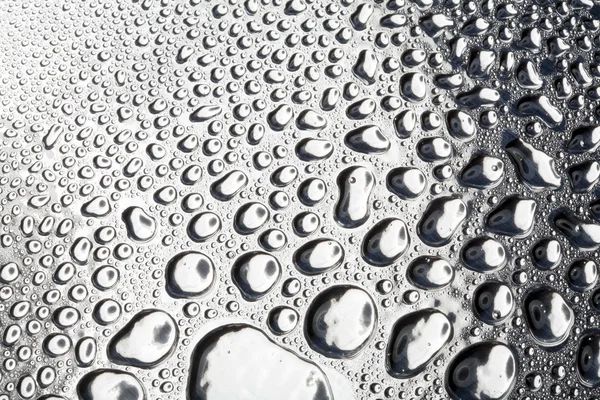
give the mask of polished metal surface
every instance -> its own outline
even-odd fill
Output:
[[[472,400],[597,399],[600,395],[600,290],[598,286],[598,250],[600,246],[600,163],[600,4],[591,0],[483,0],[3,0],[0,11],[0,400],[334,400],[435,399]]]

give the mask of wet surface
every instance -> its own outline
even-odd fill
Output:
[[[0,60],[0,400],[33,400],[441,399],[594,399],[600,397],[600,358],[598,262],[600,243],[600,8],[595,2],[376,0],[140,0],[52,1],[6,0],[1,7]]]

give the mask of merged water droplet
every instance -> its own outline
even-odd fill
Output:
[[[204,242],[215,236],[222,228],[222,223],[220,217],[213,212],[207,211],[196,215],[190,220],[187,231],[189,237],[196,242]]]
[[[451,398],[456,399],[498,400],[506,398],[514,387],[518,374],[517,358],[513,351],[505,344],[495,341],[484,341],[472,345],[460,351],[448,365],[446,373],[446,388]]]
[[[537,207],[535,200],[515,195],[506,197],[486,218],[486,226],[489,231],[496,234],[503,235],[511,237],[520,238],[526,237],[530,235],[534,227]]]
[[[413,200],[421,196],[426,191],[427,180],[422,171],[416,168],[405,167],[401,167],[390,170],[387,176],[387,189],[402,199],[407,200]]]
[[[404,254],[408,248],[410,243],[410,239],[406,225],[403,221],[393,218],[389,218],[378,222],[365,234],[362,245],[362,256],[365,261],[374,266],[385,266],[393,263]]]
[[[567,143],[567,150],[571,153],[575,154],[588,153],[595,151],[600,145],[600,126],[579,126],[571,132],[571,139]]]
[[[519,174],[520,179],[532,190],[556,189],[560,187],[561,183],[561,179],[556,170],[555,162],[551,157],[518,138],[507,144],[506,149],[507,152],[514,163]]]
[[[593,388],[600,386],[600,365],[598,361],[600,358],[600,334],[595,331],[584,333],[581,338],[578,345],[576,357],[576,367],[578,376],[581,383],[586,387]]]
[[[285,306],[281,306],[273,309],[269,314],[269,327],[274,334],[279,335],[284,335],[289,333],[295,329],[298,324],[299,320],[299,316],[298,312],[291,308]]]
[[[473,271],[481,273],[493,273],[503,268],[507,262],[507,254],[505,249],[501,243],[492,238],[484,236],[472,239],[465,243],[461,250],[461,260],[467,268]]]
[[[579,259],[572,262],[568,268],[566,274],[567,281],[571,289],[576,292],[585,292],[595,286],[598,280],[598,268],[595,261],[587,259]]]
[[[427,88],[426,79],[424,75],[418,72],[403,74],[400,80],[400,93],[407,101],[414,102],[418,103],[424,100],[427,94]]]
[[[248,184],[248,179],[247,175],[240,171],[235,170],[228,173],[214,182],[211,186],[210,191],[212,196],[218,200],[223,201],[229,201]]]
[[[204,336],[195,347],[190,363],[190,372],[187,390],[187,397],[195,399],[221,399],[237,397],[239,393],[247,393],[251,396],[261,393],[263,399],[280,399],[291,394],[297,399],[333,399],[328,378],[318,366],[279,346],[258,329],[245,324],[231,324],[215,329]],[[265,372],[264,378],[256,372]]]
[[[551,238],[543,238],[532,246],[531,251],[532,262],[538,269],[545,270],[551,270],[556,268],[561,263],[562,257],[562,248],[558,240]]]
[[[454,268],[447,260],[442,257],[436,256],[419,256],[412,261],[407,268],[406,277],[409,282],[414,286],[420,289],[430,291],[440,290],[451,284],[454,278],[455,274]]]
[[[544,347],[555,347],[565,342],[568,338],[571,329],[575,320],[574,312],[561,295],[549,287],[541,286],[533,289],[528,292],[523,299],[523,309],[528,328],[535,342]]]
[[[267,253],[257,251],[245,254],[238,258],[234,263],[232,270],[232,278],[234,283],[246,301],[256,301],[268,294],[279,280],[281,275],[281,266],[278,260],[273,256]]]
[[[107,353],[110,360],[117,364],[141,368],[153,368],[168,358],[175,349],[179,334],[179,330],[176,323],[170,315],[164,311],[151,309],[139,312],[122,328],[112,337],[107,349]]]
[[[238,210],[234,218],[234,228],[239,234],[246,235],[252,234],[261,228],[267,221],[270,215],[268,209],[263,204],[256,202],[252,203],[243,204]]]
[[[600,245],[600,224],[586,221],[569,211],[559,211],[554,217],[552,222],[557,231],[566,237],[570,242],[574,246],[580,250],[585,251],[596,250]]]
[[[156,229],[157,229],[155,220],[140,207],[131,207],[122,212],[122,218],[126,225],[128,236],[132,239],[139,242],[146,242],[152,239],[156,233]]]
[[[483,322],[490,325],[496,325],[504,322],[511,316],[515,308],[515,303],[514,296],[510,288],[504,283],[497,281],[486,281],[477,287],[473,294],[473,309],[476,316]]]
[[[216,272],[212,260],[202,253],[190,251],[181,253],[172,258],[167,264],[165,272],[166,283],[165,287],[167,292],[171,297],[178,298],[190,298],[203,296],[212,288],[216,280]]]
[[[311,275],[319,274],[327,272],[337,268],[341,265],[344,260],[345,251],[341,244],[334,240],[330,239],[315,239],[305,244],[295,251],[293,257],[294,264],[298,270],[304,274]]]
[[[370,211],[369,199],[375,183],[375,177],[369,170],[363,167],[355,166],[357,167],[351,167],[343,171],[338,175],[337,182],[339,189],[339,198],[334,210],[334,218],[337,223],[343,227],[349,229],[356,228],[364,224],[368,220],[371,210]]]
[[[88,373],[81,378],[77,386],[77,394],[81,400],[103,400],[127,398],[133,400],[145,400],[147,397],[142,383],[131,373],[114,369],[99,369]]]
[[[370,341],[377,325],[377,309],[371,297],[364,290],[353,286],[342,285],[329,288],[318,295],[310,305],[305,318],[305,336],[311,348],[327,357],[340,359],[351,358],[357,355]]]
[[[467,217],[467,206],[460,198],[449,196],[437,198],[430,202],[423,214],[419,222],[417,232],[421,240],[430,247],[439,247],[443,246],[449,242],[456,231]]]
[[[452,324],[446,315],[439,311],[432,309],[424,309],[404,315],[396,321],[391,332],[386,352],[386,365],[389,374],[396,378],[405,379],[413,377],[423,371],[427,366],[444,348],[452,340],[454,332]]]
[[[390,149],[390,142],[387,137],[383,134],[377,126],[373,125],[367,125],[351,131],[345,136],[344,142],[347,147],[355,152],[367,154],[384,154]]]

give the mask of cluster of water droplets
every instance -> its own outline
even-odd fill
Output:
[[[381,399],[594,399],[600,396],[600,292],[597,263],[600,245],[600,122],[600,7],[592,1],[346,0],[90,0],[82,1],[6,0],[1,8],[0,79],[0,399],[74,400]]]

